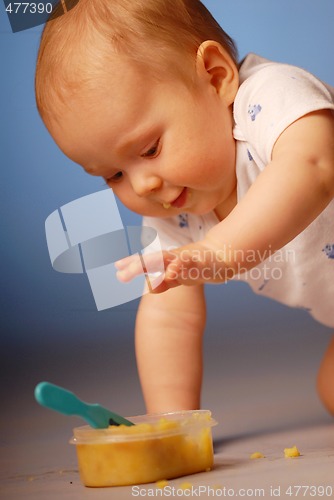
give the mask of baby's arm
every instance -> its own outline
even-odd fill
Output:
[[[246,256],[249,250],[257,250],[258,258],[268,250],[274,251],[284,246],[307,227],[325,208],[334,197],[334,113],[326,110],[310,114],[296,121],[284,131],[275,144],[271,161],[251,187],[245,196],[226,219],[210,230],[205,239],[212,247],[221,248],[229,243],[235,250],[243,249]],[[243,261],[243,266],[247,267],[247,262]],[[258,263],[251,262],[250,267]],[[232,268],[234,263],[230,261]]]
[[[325,208],[334,197],[334,113],[328,110],[324,110],[311,113],[301,118],[289,126],[277,140],[273,150],[272,159],[242,199],[228,216],[208,232],[204,240],[180,248],[171,252],[164,252],[165,273],[164,282],[153,291],[161,292],[181,284],[191,285],[208,282],[223,282],[230,278],[241,269],[248,270],[275,251],[281,248],[306,228]],[[141,263],[137,264],[129,259],[119,263],[119,278],[123,281],[127,281],[142,271]],[[252,251],[252,258],[247,259]]]
[[[181,286],[168,291],[164,294],[147,294],[142,297],[136,320],[136,352],[139,374],[147,410],[149,413],[187,409],[198,409],[200,405],[200,395],[202,375],[202,336],[205,324],[205,300],[202,285],[191,287]]]

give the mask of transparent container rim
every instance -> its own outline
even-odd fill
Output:
[[[164,438],[176,435],[190,434],[195,433],[204,428],[210,428],[217,425],[217,421],[211,417],[211,411],[207,410],[186,410],[182,411],[141,415],[126,418],[135,423],[157,423],[162,418],[169,420],[181,421],[181,425],[174,429],[158,430],[154,430],[146,433],[134,434],[112,434],[108,428],[104,429],[95,429],[88,425],[77,427],[73,429],[74,436],[69,440],[70,444],[78,445],[83,444],[109,444],[107,443],[142,441],[142,440]],[[201,418],[191,421],[191,415],[199,414]]]

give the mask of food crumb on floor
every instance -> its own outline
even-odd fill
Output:
[[[192,484],[189,482],[184,482],[180,484],[180,488],[183,490],[187,490],[192,489]]]
[[[251,454],[250,457],[252,459],[256,459],[265,458],[265,457],[262,453],[258,452],[255,452]]]
[[[168,485],[168,481],[163,479],[164,480],[160,480],[156,482],[156,484],[157,488],[161,488],[162,489],[166,486]]]
[[[295,446],[294,446],[290,448],[285,448],[284,450],[284,454],[285,458],[292,458],[300,456],[300,453],[297,447]]]

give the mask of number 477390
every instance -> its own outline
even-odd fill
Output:
[[[6,11],[10,14],[34,14],[36,13],[41,14],[46,13],[51,14],[52,12],[53,5],[50,3],[43,4],[45,3],[23,2],[10,2],[6,7]]]
[[[292,497],[308,497],[306,498],[313,497],[332,497],[333,493],[333,486],[325,486],[317,485],[319,486],[305,485],[295,485],[293,486],[289,486],[285,492],[286,495]]]

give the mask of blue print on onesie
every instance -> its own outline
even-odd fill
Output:
[[[180,214],[178,215],[179,221],[179,225],[181,228],[188,227],[188,214],[184,213],[186,214]]]
[[[255,121],[257,115],[261,112],[262,108],[260,104],[251,105],[251,103],[248,107],[248,113],[252,121]]]
[[[326,256],[330,259],[334,259],[334,244],[326,244],[322,251],[325,252]]]

